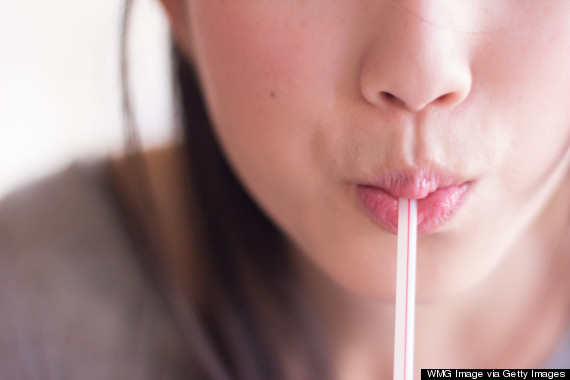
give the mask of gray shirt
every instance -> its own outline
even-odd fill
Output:
[[[20,191],[0,202],[0,380],[97,379],[180,379],[188,375],[182,370],[188,364],[180,332],[166,304],[143,269],[110,187],[104,164],[75,164],[62,173]],[[566,368],[570,366],[570,334],[566,335],[545,366],[551,368]]]
[[[181,339],[168,307],[144,271],[115,202],[102,164],[76,164],[64,172],[11,195],[0,203],[0,379],[37,380],[58,379],[178,379],[183,377],[184,358]]]

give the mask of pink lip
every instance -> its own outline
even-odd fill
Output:
[[[388,232],[396,234],[398,222],[398,198],[418,199],[418,233],[431,233],[447,222],[457,211],[461,207],[471,183],[455,181],[451,178],[438,173],[421,171],[414,173],[398,173],[382,177],[373,184],[356,184],[356,192],[367,214],[382,228]]]

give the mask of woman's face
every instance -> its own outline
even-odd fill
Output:
[[[310,260],[339,284],[359,294],[387,300],[394,295],[396,252],[396,197],[419,198],[418,295],[424,297],[445,295],[449,289],[465,289],[479,280],[496,265],[550,197],[566,170],[570,140],[570,0],[493,0],[185,0],[186,10],[172,22],[185,25],[186,43],[199,74],[216,133],[231,164],[252,196]]]

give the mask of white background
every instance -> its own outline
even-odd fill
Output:
[[[0,0],[0,198],[18,187],[63,168],[74,160],[98,158],[120,153],[123,143],[122,114],[120,92],[119,40],[123,0]],[[156,0],[136,0],[131,31],[131,67],[134,97],[142,136],[146,146],[161,144],[172,138],[173,129],[170,74],[168,68],[168,36],[166,19]]]

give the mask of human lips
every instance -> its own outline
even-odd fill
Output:
[[[418,217],[418,233],[428,233],[433,232],[445,224],[459,209],[463,203],[471,185],[471,181],[464,181],[433,171],[417,171],[415,172],[407,172],[391,173],[380,177],[374,181],[356,184],[356,193],[367,214],[382,228],[391,233],[397,234],[398,216],[398,198],[417,199]]]

